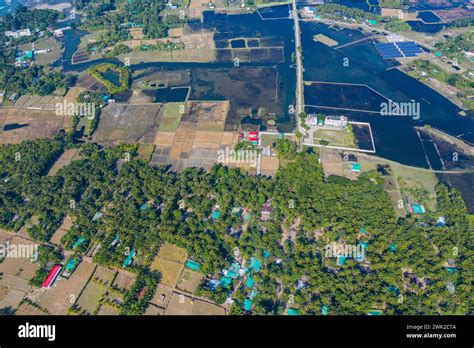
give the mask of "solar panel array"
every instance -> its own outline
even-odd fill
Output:
[[[389,59],[410,57],[414,57],[423,52],[421,48],[414,42],[410,41],[411,42],[404,42],[382,43],[374,43],[377,50],[381,55],[385,59]]]

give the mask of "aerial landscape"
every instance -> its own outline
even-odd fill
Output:
[[[474,312],[474,2],[467,0],[205,0],[0,0],[0,312],[5,315],[28,316],[196,315],[349,316],[472,316]]]

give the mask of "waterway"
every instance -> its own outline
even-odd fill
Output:
[[[375,49],[371,39],[338,49],[313,40],[315,34],[324,34],[342,45],[363,39],[367,35],[359,30],[344,29],[313,22],[301,22],[304,72],[304,80],[321,82],[350,84],[342,86],[322,84],[305,88],[305,105],[320,105],[306,108],[308,112],[318,112],[326,114],[342,114],[356,121],[370,122],[378,155],[401,163],[429,168],[426,158],[433,157],[432,149],[428,144],[425,148],[413,127],[428,124],[454,136],[458,136],[466,142],[474,143],[474,118],[458,116],[459,108],[437,92],[395,68],[398,63],[383,60]],[[251,47],[268,43],[281,45],[281,55],[271,51],[263,60],[244,60],[236,66],[227,54],[221,54],[216,62],[202,63],[139,63],[131,66],[134,78],[138,79],[156,72],[172,72],[188,71],[189,79],[181,85],[175,85],[171,87],[191,87],[187,100],[230,100],[231,107],[226,128],[230,130],[244,124],[265,127],[266,116],[261,116],[263,111],[275,119],[280,130],[291,131],[296,124],[288,112],[288,105],[294,105],[296,72],[290,56],[294,49],[292,22],[288,15],[288,5],[267,8],[264,12],[244,15],[228,15],[205,12],[203,23],[197,21],[189,24],[193,31],[215,29],[215,40],[232,52],[231,44],[233,40],[247,38],[247,44],[252,41]],[[116,59],[104,59],[72,65],[70,59],[78,46],[81,33],[77,31],[68,31],[65,38],[66,46],[62,63],[66,71],[80,71],[97,62],[113,62],[121,64]],[[404,116],[383,116],[363,111],[380,111],[381,103],[389,99],[396,102],[419,103],[420,119]],[[177,89],[180,95],[175,97],[172,90],[164,90],[156,97],[168,100],[182,100],[181,90]],[[329,109],[341,106],[345,109],[354,109],[362,111]],[[438,168],[439,164],[433,159],[434,166]]]
[[[226,125],[227,130],[237,129],[242,125],[259,126],[265,130],[267,121],[274,120],[281,131],[291,132],[296,124],[288,113],[289,105],[294,105],[294,96],[296,73],[291,61],[291,54],[294,46],[292,25],[287,4],[275,7],[267,8],[260,13],[237,15],[216,14],[212,12],[205,12],[203,22],[197,21],[189,23],[191,30],[197,32],[201,30],[214,30],[216,46],[225,48],[218,51],[216,62],[207,63],[159,62],[131,64],[132,77],[150,76],[157,72],[164,71],[170,73],[185,70],[189,72],[191,81],[191,89],[188,100],[230,100],[230,110]],[[115,59],[99,59],[71,65],[71,59],[80,42],[80,38],[84,33],[74,30],[65,33],[65,49],[62,59],[55,64],[62,65],[65,72],[80,72],[92,65],[104,62],[121,63]],[[157,100],[182,100],[182,94],[180,89],[158,91]],[[247,39],[248,47],[244,47],[243,38]],[[174,93],[181,94],[174,97]],[[186,85],[173,87],[185,87]]]
[[[304,70],[304,80],[340,84],[345,85],[318,84],[305,88],[305,105],[314,105],[305,109],[309,112],[348,116],[351,120],[370,122],[378,155],[401,163],[428,168],[429,164],[426,158],[431,158],[432,166],[438,168],[441,164],[434,159],[433,150],[430,143],[423,147],[414,127],[428,124],[451,135],[458,136],[466,142],[474,143],[474,118],[459,116],[460,109],[439,93],[395,68],[397,63],[383,60],[375,49],[371,39],[338,49],[313,40],[313,35],[322,34],[336,41],[341,45],[359,40],[365,35],[358,30],[331,28],[323,24],[312,22],[301,22]],[[419,104],[420,118],[408,116],[380,116],[381,103],[389,101]]]

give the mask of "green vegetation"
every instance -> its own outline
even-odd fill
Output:
[[[116,44],[132,38],[127,28],[125,28],[119,25],[116,25],[109,28],[105,31],[100,34],[95,40],[95,42],[91,42],[87,44],[86,49],[89,54],[93,52],[100,52],[104,51],[108,46],[113,48],[106,53],[107,56],[114,56],[118,54],[123,53],[124,48],[122,46],[128,47],[122,44]]]
[[[130,73],[128,68],[124,66],[119,66],[109,63],[103,63],[89,68],[87,71],[89,74],[97,79],[106,86],[110,94],[113,94],[121,92],[125,90],[129,87]],[[119,84],[114,83],[105,76],[106,73],[114,73],[118,74]]]
[[[459,90],[457,97],[460,98],[463,104],[467,108],[474,108],[474,101],[467,98],[472,95],[472,90],[474,87],[474,82],[464,77],[463,75],[454,73],[448,73],[432,63],[426,60],[415,60],[407,66],[411,69],[409,75],[422,81],[426,81],[432,78],[454,87]]]
[[[34,277],[29,280],[29,284],[36,287],[40,287],[42,283],[48,274],[49,270],[46,265],[53,263],[59,263],[62,259],[61,253],[57,250],[50,246],[44,245],[40,245],[38,248],[37,262],[38,262],[40,266],[36,272]]]
[[[105,104],[104,97],[108,97],[108,96],[98,92],[94,91],[84,91],[78,96],[77,101],[79,103],[90,103],[94,105],[94,115],[89,115],[85,116],[77,115],[74,116],[74,121],[73,128],[76,128],[77,125],[83,126],[85,127],[84,134],[86,136],[91,136],[96,129],[98,125],[102,108]]]
[[[467,31],[454,37],[450,37],[440,42],[436,43],[435,48],[440,51],[441,51],[443,55],[451,59],[457,59],[459,62],[468,60],[467,55],[466,57],[465,52],[474,52],[474,31]]]
[[[281,160],[294,160],[297,154],[297,144],[292,141],[288,139],[282,138],[284,139],[278,139],[276,145],[276,149],[278,158]]]
[[[173,43],[172,41],[169,41],[165,42],[157,42],[156,44],[150,45],[142,45],[138,46],[137,50],[142,51],[173,51],[186,48],[184,47],[186,46],[182,43]]]
[[[55,23],[60,19],[64,19],[65,15],[59,11],[51,10],[38,10],[40,9],[28,10],[26,6],[19,5],[13,14],[7,14],[4,16],[0,17],[0,32],[3,33],[9,30],[30,29],[33,33],[36,29],[41,30],[45,30],[49,26]]]
[[[216,275],[232,262],[234,248],[238,247],[241,255],[247,258],[267,250],[270,256],[261,270],[252,276],[259,285],[252,310],[255,314],[282,314],[291,295],[301,314],[320,314],[321,305],[328,306],[330,314],[364,314],[372,308],[383,308],[383,314],[473,314],[468,306],[472,290],[473,242],[465,206],[458,192],[441,185],[437,185],[438,214],[446,217],[446,226],[421,225],[413,218],[397,219],[390,200],[375,172],[360,175],[358,180],[326,181],[316,153],[298,153],[288,140],[278,140],[279,154],[291,159],[284,162],[273,179],[246,175],[239,170],[216,165],[209,173],[195,168],[178,173],[169,172],[165,167],[151,167],[137,158],[136,145],[125,145],[102,149],[92,144],[81,145],[81,158],[64,167],[54,176],[44,175],[54,161],[66,147],[76,146],[66,135],[57,138],[0,147],[0,229],[17,230],[33,216],[41,215],[58,225],[65,215],[76,217],[75,223],[62,240],[68,250],[80,236],[93,243],[100,242],[102,246],[93,261],[105,266],[121,268],[127,251],[133,248],[137,255],[129,269],[139,274],[138,280],[126,297],[122,311],[125,315],[142,313],[158,278],[146,270],[162,244],[166,242],[185,248],[189,257],[200,264],[202,272]],[[359,231],[363,225],[367,232],[363,239],[370,244],[366,252],[366,264],[348,258],[344,266],[336,266],[334,259],[325,257],[326,245],[336,241],[352,244],[359,243]],[[252,217],[239,239],[228,238],[228,228],[242,223],[241,218],[232,212],[233,207],[245,207]],[[259,221],[262,205],[270,199],[274,210],[269,221]],[[295,238],[280,244],[282,234],[294,221],[298,221]],[[228,291],[218,287],[216,291],[199,289],[221,303]],[[455,273],[448,273],[442,264],[449,258],[454,258],[458,269]],[[240,304],[250,290],[240,288],[234,295]],[[54,228],[49,226],[37,239],[47,240]],[[217,204],[221,213],[219,220],[209,219]],[[386,290],[389,286],[396,287],[404,299]],[[306,286],[294,288],[304,275]],[[456,290],[450,294],[445,286],[452,283]],[[104,215],[93,222],[93,217],[100,210]],[[87,247],[84,242],[76,253],[83,253]],[[313,236],[316,230],[325,232],[317,239]],[[150,209],[140,210],[144,203],[150,204]],[[393,242],[397,246],[395,251],[388,249]],[[120,245],[112,243],[118,234]],[[181,200],[187,208],[179,209]],[[460,251],[453,256],[453,247]]]
[[[399,0],[379,0],[379,6],[382,8],[401,8],[402,6],[401,1]]]
[[[375,27],[380,27],[393,32],[401,32],[410,30],[410,25],[395,18],[387,17],[383,17],[379,15],[356,8],[348,7],[343,5],[331,3],[325,3],[317,6],[317,12],[324,18],[328,18],[336,20],[354,20],[357,22],[362,22],[366,20],[375,20],[376,22]]]
[[[65,94],[67,88],[71,85],[73,80],[72,77],[45,67],[34,65],[28,68],[19,68],[8,65],[0,65],[0,90],[5,90],[7,95],[14,93],[38,95],[49,95],[58,90],[61,90],[61,94]]]
[[[385,30],[388,30],[392,32],[403,32],[411,30],[411,29],[410,25],[403,21],[396,19],[393,18],[385,24]]]
[[[128,315],[138,315],[144,313],[149,302],[152,298],[159,280],[159,274],[154,273],[150,272],[146,269],[141,269],[138,274],[134,284],[130,290],[125,294],[124,298],[124,302],[121,309],[121,314]]]
[[[107,0],[90,1],[84,0],[77,1],[78,7],[82,12],[86,14],[86,20],[80,25],[84,29],[90,31],[115,29],[120,31],[135,27],[142,28],[146,39],[152,39],[166,37],[168,29],[182,26],[187,21],[174,14],[161,17],[161,13],[164,8],[164,2],[152,0],[138,0],[118,2],[111,2]]]

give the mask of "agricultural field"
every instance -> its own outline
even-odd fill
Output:
[[[169,303],[173,292],[171,288],[162,284],[159,284],[156,289],[155,293],[150,303],[161,308],[166,309]]]
[[[177,285],[177,288],[184,291],[189,293],[194,294],[198,287],[204,275],[198,272],[185,268],[183,271],[181,276]]]
[[[184,104],[178,102],[176,103],[166,103],[163,107],[162,115],[160,124],[159,131],[164,132],[170,132],[172,133],[177,131],[181,119],[183,111],[180,111],[184,108]]]
[[[260,166],[260,171],[261,175],[274,176],[278,169],[280,164],[279,159],[275,156],[262,156]]]
[[[154,141],[156,148],[151,160],[151,164],[171,164],[174,170],[181,170],[188,167],[201,167],[209,169],[217,162],[218,151],[228,147],[233,149],[238,139],[238,134],[233,132],[224,132],[224,127],[229,106],[229,102],[188,102],[184,103],[166,103],[159,130]],[[180,115],[180,106],[185,106],[184,115]]]
[[[63,219],[63,221],[59,227],[55,232],[52,237],[51,236],[50,242],[58,246],[62,245],[61,240],[63,237],[74,224],[75,220],[75,217],[67,216]]]
[[[335,130],[323,129],[319,129],[313,132],[314,144],[320,144],[321,141],[326,141],[328,146],[334,146],[350,148],[356,148],[355,139],[353,133],[349,130]]]
[[[165,312],[165,315],[225,315],[225,309],[217,305],[201,300],[190,297],[176,293],[173,293],[170,301]]]
[[[139,105],[114,104],[106,106],[102,111],[97,129],[92,136],[92,140],[100,144],[109,145],[115,145],[119,143],[153,143],[160,123],[159,111],[161,107],[160,104],[150,105]]]
[[[6,257],[0,264],[0,308],[5,308],[16,309],[22,301],[31,288],[28,282],[34,275],[39,266],[29,258],[19,257]],[[0,241],[3,245],[8,241],[10,245],[25,246],[34,246],[36,244],[28,240],[0,230]]]
[[[129,291],[132,287],[135,280],[135,274],[131,272],[123,270],[118,270],[112,285],[113,287],[117,287],[125,291]]]
[[[389,165],[392,179],[390,179],[391,185],[394,189],[396,193],[389,193],[395,206],[395,211],[400,210],[397,208],[398,200],[407,197],[409,201],[423,204],[427,210],[434,211],[436,208],[436,200],[435,187],[438,181],[435,174],[426,170],[405,166],[395,162],[376,157],[363,155],[358,154],[362,171],[376,169],[378,164],[385,166]],[[384,177],[385,181],[388,178]],[[403,213],[401,211],[396,213]]]
[[[112,282],[114,278],[116,271],[111,270],[100,266],[97,267],[89,281],[78,299],[76,304],[79,306],[79,310],[84,310],[88,313],[92,314],[96,314],[99,310],[101,305],[101,300],[106,293],[108,287]]]
[[[28,110],[26,109],[10,108],[12,109],[0,109],[0,144],[17,144],[25,140],[31,140],[49,138],[59,133],[60,130],[69,130],[71,126],[71,117],[67,116],[57,116],[54,111]]]
[[[62,57],[62,54],[64,50],[56,39],[52,37],[44,37],[35,41],[34,50],[35,48],[34,63],[40,65],[47,66],[53,63]],[[32,50],[31,44],[24,44],[18,48],[22,51]],[[49,52],[41,52],[45,50]]]
[[[158,254],[153,261],[151,266],[151,270],[156,270],[160,272],[162,276],[160,283],[171,287],[175,287],[180,277],[182,271],[184,267],[184,263],[187,257],[186,251],[182,248],[180,248],[174,245],[165,243],[160,249]]]
[[[78,298],[83,290],[96,267],[93,263],[87,260],[83,260],[77,267],[72,274],[69,279],[59,276],[55,284],[50,289],[46,290],[39,288],[32,288],[30,292],[28,293],[27,298],[46,310],[51,314],[56,315],[67,315],[69,309]],[[85,296],[90,292],[89,289]]]

